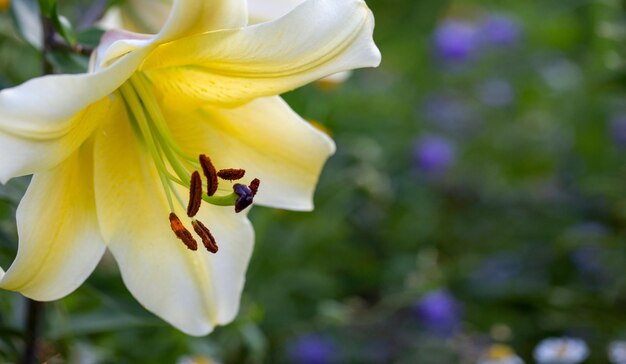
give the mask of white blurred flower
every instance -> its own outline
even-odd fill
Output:
[[[202,356],[196,356],[198,355],[194,356],[183,356],[177,359],[176,364],[221,364],[213,359]]]
[[[524,361],[520,357],[516,355],[512,348],[506,345],[498,344],[493,344],[489,348],[478,361],[478,364],[524,364]]]
[[[626,364],[626,341],[614,341],[609,344],[608,349],[608,356],[611,363],[618,364]]]
[[[587,344],[581,339],[566,337],[562,337],[560,338],[549,338],[545,339],[538,344],[534,351],[534,357],[537,362],[541,364],[575,364],[583,362],[589,356],[589,350]]]

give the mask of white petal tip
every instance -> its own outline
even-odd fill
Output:
[[[182,326],[172,325],[182,332],[190,336],[197,337],[201,337],[206,336],[213,332],[215,328],[216,327],[212,325],[208,325],[200,327],[195,327],[191,328]]]

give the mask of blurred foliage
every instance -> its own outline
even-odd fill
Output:
[[[318,187],[315,212],[297,213],[254,207],[251,216],[258,238],[238,319],[203,339],[185,336],[144,310],[125,289],[113,260],[106,256],[92,277],[70,297],[46,305],[45,344],[39,358],[50,363],[173,363],[182,358],[210,358],[221,363],[472,363],[493,342],[506,343],[529,363],[536,343],[547,336],[568,335],[585,339],[592,351],[587,363],[605,363],[608,342],[626,338],[626,164],[623,157],[626,147],[626,47],[626,4],[617,0],[513,1],[368,0],[377,20],[375,37],[384,57],[380,68],[357,71],[346,83],[331,89],[312,84],[284,96],[298,113],[325,126],[337,142],[338,152],[327,165]],[[36,1],[14,0],[9,11],[0,14],[0,87],[10,87],[42,73]],[[53,26],[64,29],[64,39],[94,46],[101,32],[92,26],[105,5],[77,0],[62,2],[56,13],[65,17]],[[23,344],[24,298],[11,292],[0,292],[0,362],[16,362]],[[16,253],[15,208],[29,181],[19,178],[0,188],[0,264],[6,269]],[[434,332],[423,316],[422,297],[441,289],[458,302],[458,323],[451,333]],[[48,53],[47,60],[57,72],[83,72],[89,59],[63,49]],[[516,27],[510,38],[497,40],[482,32],[493,16],[508,19]],[[440,147],[425,151],[425,136],[446,142],[447,158],[440,158]],[[470,37],[461,44],[469,49],[456,50],[455,36]],[[424,162],[441,164],[435,174]]]

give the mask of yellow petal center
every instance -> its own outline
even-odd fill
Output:
[[[118,93],[124,103],[133,130],[140,143],[151,157],[171,211],[170,218],[171,227],[177,237],[181,239],[189,249],[196,250],[197,244],[192,235],[173,212],[179,207],[185,209],[195,231],[202,239],[208,250],[214,253],[218,249],[208,229],[201,223],[192,219],[198,211],[201,201],[220,206],[234,206],[237,213],[250,205],[260,182],[255,178],[249,186],[234,184],[232,193],[218,196],[213,194],[217,188],[218,178],[229,180],[243,178],[245,171],[238,169],[225,169],[217,172],[211,163],[209,158],[204,155],[198,157],[190,155],[179,146],[172,134],[156,97],[150,80],[141,72],[137,72],[119,88]],[[188,204],[180,195],[175,187],[176,183],[190,190]],[[207,193],[202,192],[199,170],[203,172],[207,181]]]

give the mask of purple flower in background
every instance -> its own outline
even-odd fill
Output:
[[[575,266],[583,273],[589,274],[600,275],[604,272],[604,266],[601,261],[602,250],[599,246],[589,245],[580,247],[574,250],[570,254],[570,259]]]
[[[490,15],[483,23],[479,31],[481,42],[483,44],[496,47],[509,47],[518,44],[522,36],[522,29],[519,23],[512,18],[504,15]]]
[[[337,348],[335,342],[329,338],[321,335],[313,334],[309,334],[298,337],[295,341],[290,343],[288,350],[288,356],[291,363],[298,364],[325,364],[337,362]]]
[[[461,318],[461,305],[452,295],[449,291],[443,289],[430,292],[423,297],[414,305],[413,309],[424,326],[433,333],[446,336],[452,334],[459,326]]]
[[[513,279],[519,276],[523,273],[523,265],[522,258],[516,254],[508,252],[501,252],[483,260],[481,264],[477,270],[470,275],[473,283],[485,290],[493,290],[500,291],[504,290],[506,286],[510,284]]]
[[[501,79],[490,79],[481,84],[477,88],[477,92],[479,97],[484,104],[494,107],[502,107],[511,104],[515,97],[515,93],[511,85],[508,81]]]
[[[445,61],[454,63],[466,61],[472,58],[477,48],[477,29],[473,24],[457,20],[446,20],[438,26],[434,33],[433,40],[436,55],[440,58]]]
[[[443,174],[455,163],[456,157],[456,153],[454,145],[447,139],[439,136],[429,135],[421,138],[416,142],[413,153],[414,161],[419,170],[429,175],[434,176]]]
[[[473,112],[463,98],[452,92],[443,91],[430,94],[426,96],[422,104],[421,110],[425,119],[433,123],[450,131],[455,131],[465,127],[472,122],[473,116]]]
[[[612,118],[610,122],[609,129],[610,135],[616,145],[622,147],[626,147],[626,114],[621,114],[623,115],[618,115]]]

